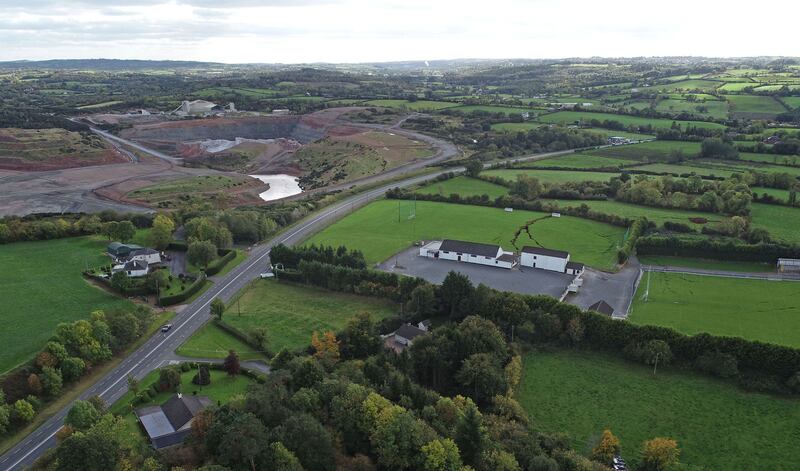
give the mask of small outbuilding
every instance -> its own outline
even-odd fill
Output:
[[[136,417],[150,439],[153,448],[160,449],[181,444],[191,431],[191,424],[195,416],[203,409],[213,404],[207,396],[184,396],[179,393],[160,406],[143,407],[135,411]]]
[[[800,272],[800,259],[779,258],[777,263],[777,267],[780,272]]]
[[[566,273],[567,266],[570,256],[569,252],[539,247],[525,246],[522,250],[520,264],[525,267],[530,267],[559,272]]]
[[[131,252],[135,250],[142,249],[142,247],[138,245],[132,244],[124,244],[120,242],[111,242],[107,247],[107,253],[115,258],[124,258],[130,255]]]
[[[570,261],[566,263],[565,272],[571,275],[578,276],[583,273],[585,268],[584,264],[577,262]]]
[[[596,312],[610,317],[613,315],[614,311],[613,307],[603,300],[601,300],[589,306],[588,310]]]

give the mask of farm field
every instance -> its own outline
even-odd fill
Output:
[[[726,261],[668,256],[655,256],[645,255],[638,257],[640,262],[645,265],[675,266],[679,267],[731,271],[755,273],[760,272],[775,272],[776,268],[774,264],[751,262]]]
[[[509,193],[506,187],[481,180],[464,176],[460,176],[448,180],[432,183],[416,190],[417,193],[426,194],[434,194],[446,196],[453,194],[458,194],[463,197],[487,194],[491,200]]]
[[[787,166],[800,166],[800,156],[794,155],[765,154],[759,153],[748,153],[740,152],[739,156],[739,160],[753,162]]]
[[[800,167],[783,166],[757,163],[744,161],[723,161],[706,159],[692,161],[693,164],[714,169],[719,168],[733,171],[744,172],[750,170],[762,173],[786,173],[795,176],[800,176]]]
[[[620,174],[615,172],[568,171],[550,170],[516,169],[494,169],[481,172],[482,175],[499,177],[509,181],[515,181],[517,174],[523,174],[537,178],[544,183],[559,183],[589,181],[607,181]],[[561,165],[557,163],[561,156],[553,160],[549,160],[550,165]]]
[[[727,98],[731,104],[731,113],[737,116],[745,116],[750,118],[769,117],[786,111],[785,107],[773,97],[768,96],[746,95],[729,95]]]
[[[719,91],[724,92],[739,92],[744,90],[745,88],[758,86],[758,83],[750,82],[728,82],[718,88]]]
[[[691,126],[699,128],[716,129],[723,129],[726,127],[721,124],[698,121],[688,121],[639,117],[626,115],[621,115],[609,113],[602,113],[571,111],[560,111],[555,113],[540,115],[537,120],[544,122],[572,124],[578,121],[604,120],[617,121],[627,126],[641,126],[650,125],[655,128],[666,129],[671,127],[673,122],[677,123],[681,127]]]
[[[210,322],[197,331],[183,344],[176,350],[176,354],[188,357],[214,359],[224,359],[228,354],[230,349],[236,351],[241,360],[261,360],[265,359],[265,355],[261,352],[255,351],[253,347],[245,343],[241,340],[230,333],[222,329],[212,322]]]
[[[629,321],[638,324],[666,326],[690,335],[703,332],[724,336],[732,336],[795,347],[800,347],[800,307],[794,298],[800,287],[800,282],[755,280],[670,273],[654,273],[644,274],[633,301]],[[641,300],[647,285],[647,277],[651,278],[648,301]]]
[[[518,114],[526,112],[530,113],[532,117],[535,113],[539,113],[543,110],[538,110],[531,108],[523,108],[503,106],[483,105],[464,105],[453,108],[451,110],[465,113],[470,113],[476,111],[480,111],[494,113],[504,113],[508,115],[514,114]]]
[[[543,216],[545,213],[516,210],[510,213],[498,208],[416,201],[416,218],[408,219],[413,201],[381,200],[370,204],[327,228],[310,239],[309,243],[337,246],[341,245],[352,246],[355,239],[359,242],[358,247],[363,252],[369,264],[380,262],[420,240],[437,240],[448,238],[501,245],[505,250],[512,250],[511,241],[516,231],[528,221]],[[535,225],[536,240],[545,247],[570,251],[573,259],[601,269],[610,269],[615,266],[617,245],[621,242],[625,229],[585,219],[564,216],[542,220]],[[518,246],[530,244],[529,238],[522,236],[518,242]],[[398,208],[403,213],[398,223]]]
[[[526,132],[544,126],[544,124],[537,122],[533,122],[529,121],[527,122],[521,122],[517,123],[513,122],[505,123],[497,123],[492,125],[491,129],[495,131],[506,132]]]
[[[610,130],[602,128],[592,127],[594,128],[582,128],[582,130],[594,132],[603,135],[607,137],[616,136],[623,137],[632,140],[642,140],[655,139],[654,135],[647,134],[637,133],[626,131]]]
[[[399,308],[389,301],[334,292],[312,287],[259,279],[252,283],[242,294],[240,298],[227,309],[223,317],[223,321],[246,335],[257,327],[264,327],[267,331],[269,349],[276,353],[283,348],[291,350],[301,349],[310,345],[312,335],[315,330],[321,333],[330,330],[337,332],[343,328],[352,317],[361,312],[369,312],[375,321],[397,313]],[[198,343],[193,336],[182,348],[190,348]]]
[[[790,108],[800,108],[800,96],[796,96],[794,97],[781,97],[780,100],[784,102],[784,104],[788,106]]]
[[[713,100],[705,101],[693,101],[673,99],[660,100],[655,107],[656,111],[664,113],[672,113],[676,114],[687,113],[714,119],[726,119],[728,116],[728,103],[724,101]]]
[[[611,214],[615,214],[619,216],[629,218],[646,217],[651,220],[660,224],[666,221],[682,222],[693,225],[688,218],[704,218],[711,222],[724,220],[726,216],[706,212],[660,208],[644,206],[610,200],[600,201],[580,200],[582,201],[573,200],[543,199],[543,201],[555,203],[562,207],[578,207],[584,204],[595,211]],[[696,225],[696,229],[700,229],[701,225]]]
[[[753,203],[751,207],[751,215],[752,225],[766,229],[774,238],[793,243],[800,243],[800,208],[796,208],[758,203]]]
[[[573,448],[582,453],[589,453],[604,428],[610,428],[620,440],[623,457],[634,470],[643,441],[656,437],[675,438],[681,451],[680,461],[698,469],[721,470],[769,469],[779,471],[792,469],[796,454],[796,434],[786,432],[795,429],[800,417],[800,400],[744,392],[727,383],[696,374],[662,369],[654,376],[651,368],[597,352],[558,351],[529,353],[524,360],[522,380],[516,396],[535,424],[550,432],[566,431],[572,438]]]
[[[693,90],[697,89],[704,90],[713,90],[722,84],[717,81],[698,79],[690,79],[688,80],[681,80],[662,85],[656,85],[651,87],[647,87],[644,89],[650,89],[662,91],[687,90]]]
[[[773,188],[755,187],[751,187],[751,190],[755,193],[760,194],[766,194],[783,201],[787,201],[790,193],[789,190],[779,189]]]
[[[23,242],[0,245],[0,300],[3,314],[0,318],[0,343],[6,346],[0,352],[0,373],[11,369],[30,358],[39,351],[53,334],[58,323],[88,318],[93,310],[105,310],[130,306],[130,302],[117,298],[106,292],[89,284],[81,275],[84,268],[108,263],[109,258],[103,254],[107,242],[91,237],[75,237],[47,241]]]
[[[392,108],[405,108],[414,111],[432,111],[460,106],[459,103],[436,101],[421,100],[412,102],[407,100],[391,99],[386,99],[384,100],[373,100],[364,102],[363,106],[378,106]]]
[[[523,162],[518,164],[527,167],[560,167],[578,169],[591,169],[615,167],[634,164],[636,163],[626,159],[612,158],[597,156],[589,152],[585,153],[576,153],[568,154],[541,160]]]
[[[592,155],[607,157],[613,157],[644,161],[650,161],[666,159],[673,152],[679,152],[688,157],[698,154],[700,150],[700,143],[683,141],[669,141],[658,140],[635,144],[607,147],[586,152]]]
[[[693,173],[700,176],[707,176],[728,177],[734,173],[740,172],[743,170],[736,170],[717,168],[710,168],[697,166],[676,164],[655,163],[631,167],[632,170],[639,170],[662,173],[670,173],[676,175],[681,175]]]

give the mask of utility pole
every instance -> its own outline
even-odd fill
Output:
[[[660,353],[661,352],[657,353],[656,353],[654,365],[654,369],[653,374],[656,375],[656,371],[659,357]]]

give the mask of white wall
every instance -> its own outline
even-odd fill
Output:
[[[483,256],[475,255],[466,253],[462,253],[460,261],[465,262],[511,269],[513,264],[509,262],[499,261],[495,258],[502,254],[502,250],[498,250],[496,257],[492,257],[487,258]],[[457,252],[451,252],[439,251],[439,259],[459,261],[459,257]]]
[[[531,267],[564,273],[566,269],[566,265],[569,260],[569,256],[565,259],[538,254],[533,254],[522,251],[520,263],[522,266]]]
[[[160,253],[154,253],[156,254],[137,255],[130,259],[135,260],[145,262],[149,264],[161,263]]]

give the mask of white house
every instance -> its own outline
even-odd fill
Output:
[[[388,349],[400,354],[406,348],[412,344],[417,337],[424,335],[428,333],[427,329],[421,328],[424,321],[415,326],[410,324],[403,324],[394,332],[385,336],[384,339],[384,346]]]
[[[568,252],[538,247],[525,246],[522,250],[520,264],[525,267],[529,267],[565,273],[567,272],[567,266],[570,256]]]
[[[420,247],[419,255],[425,257],[486,265],[510,269],[516,264],[516,258],[512,252],[504,252],[500,246],[496,245],[478,243],[446,239],[442,241],[433,241]]]
[[[127,261],[139,261],[147,263],[149,265],[160,263],[161,259],[160,252],[150,248],[142,248],[138,249],[132,250],[126,258]]]
[[[126,273],[130,277],[139,277],[146,276],[149,272],[149,267],[147,263],[140,261],[136,260],[132,260],[122,264],[112,267],[112,273],[116,273],[121,271]]]

